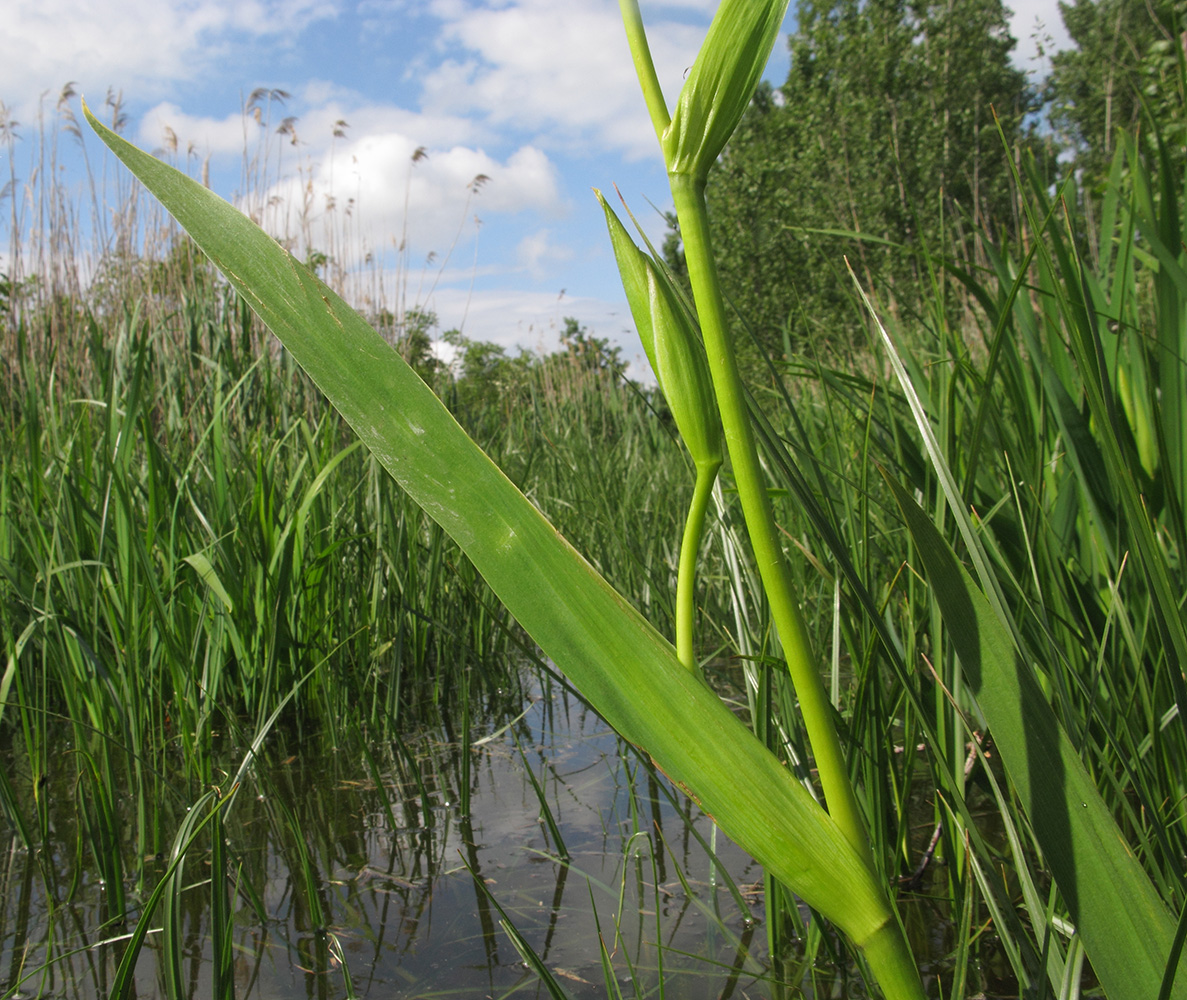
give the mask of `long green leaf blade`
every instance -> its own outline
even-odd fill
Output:
[[[888,939],[900,933],[885,890],[830,817],[703,683],[680,664],[671,645],[570,546],[462,430],[443,405],[385,341],[354,310],[238,211],[192,180],[125,142],[86,112],[92,128],[160,200],[275,333],[395,480],[452,536],[531,636],[565,671],[595,708],[628,740],[644,749],[672,780],[693,795],[731,837],[807,901],[887,965],[882,983],[890,996],[917,996],[909,987],[892,990],[890,983],[909,983],[914,971],[885,958]]]
[[[1012,636],[926,514],[902,486],[886,476],[919,554],[968,683],[990,726],[993,738],[1101,983],[1112,1000],[1140,1000],[1158,995],[1175,934],[1175,922],[1126,842],[1031,672],[1017,661]],[[1170,997],[1187,999],[1187,983],[1180,976]]]

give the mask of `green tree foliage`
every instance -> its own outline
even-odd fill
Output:
[[[1048,89],[1052,120],[1074,152],[1077,170],[1081,170],[1089,188],[1100,188],[1108,173],[1119,131],[1134,132],[1142,121],[1143,103],[1158,122],[1162,135],[1182,165],[1184,132],[1181,65],[1182,57],[1182,32],[1187,11],[1186,0],[1075,0],[1060,4],[1063,20],[1076,47],[1055,54]]]
[[[790,38],[791,70],[782,89],[760,88],[741,126],[710,176],[708,194],[716,251],[727,294],[767,348],[778,351],[786,328],[797,343],[807,334],[845,343],[857,322],[843,277],[843,254],[893,309],[914,310],[927,283],[917,252],[973,254],[971,228],[1010,226],[1013,220],[1008,167],[994,121],[995,110],[1009,141],[1019,137],[1036,102],[1023,74],[1008,62],[1013,45],[1001,0],[799,0],[797,33]],[[669,260],[680,263],[669,242]]]
[[[442,337],[456,352],[450,368],[453,380],[443,397],[454,413],[465,423],[465,415],[495,411],[504,417],[518,404],[522,403],[531,372],[540,362],[534,354],[521,348],[515,356],[509,355],[504,347],[491,342],[476,341],[466,337],[458,330],[449,330]]]
[[[434,333],[438,324],[437,313],[421,308],[409,308],[401,319],[385,308],[372,318],[375,328],[393,344],[410,367],[430,386],[435,386],[444,366],[434,349]]]
[[[553,357],[568,358],[574,363],[591,370],[610,372],[619,372],[625,367],[620,348],[611,344],[608,339],[594,336],[574,317],[565,317],[564,322],[565,326],[560,335],[563,350]]]

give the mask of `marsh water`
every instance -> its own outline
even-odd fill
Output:
[[[430,726],[388,742],[327,748],[325,739],[276,732],[239,790],[226,823],[225,893],[235,996],[246,998],[337,997],[490,997],[547,995],[510,936],[517,932],[572,997],[606,997],[611,975],[627,996],[657,994],[686,998],[770,995],[761,906],[762,871],[564,687],[538,674],[526,682],[520,715],[476,720],[465,742],[449,725]],[[127,857],[137,816],[126,795],[113,795],[113,829],[130,833],[121,850],[122,893],[113,894],[97,861],[94,811],[78,802],[86,756],[64,728],[39,791],[46,801],[42,851],[25,850],[13,829],[0,834],[0,997],[105,997],[143,902],[166,873],[168,854]],[[198,840],[187,859],[171,945],[181,958],[168,972],[159,907],[135,969],[134,997],[210,997],[215,989],[210,887],[218,885],[209,843]],[[164,794],[149,822],[174,830],[199,788]],[[29,781],[27,759],[8,745],[2,764],[14,787]],[[113,897],[124,900],[126,920],[114,913]]]

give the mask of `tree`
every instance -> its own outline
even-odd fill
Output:
[[[418,307],[406,309],[401,319],[387,309],[383,309],[371,319],[374,327],[394,345],[402,357],[427,384],[433,387],[445,367],[435,351],[433,333],[439,323],[435,312]]]
[[[439,395],[463,425],[480,439],[492,432],[492,427],[502,427],[516,411],[532,404],[532,396],[538,386],[587,384],[592,380],[617,381],[624,366],[620,348],[594,335],[575,318],[565,317],[559,350],[541,356],[521,347],[512,355],[499,344],[471,339],[455,328],[442,333],[440,340],[453,349],[450,363],[442,363],[430,334],[438,319],[432,312],[410,310],[406,315],[403,331],[396,339],[397,346],[410,364]]]
[[[1055,54],[1047,91],[1052,120],[1074,152],[1076,168],[1082,172],[1087,187],[1099,186],[1109,172],[1118,130],[1133,132],[1141,121],[1143,100],[1164,131],[1164,137],[1179,149],[1178,161],[1182,163],[1183,120],[1179,48],[1187,5],[1183,0],[1075,0],[1060,5],[1064,23],[1077,47]],[[1165,129],[1175,129],[1173,137]]]
[[[594,371],[603,371],[613,373],[619,372],[626,366],[621,357],[621,348],[610,344],[609,339],[596,337],[574,317],[564,317],[565,328],[560,334],[562,350],[555,353],[554,357],[569,360],[580,367]]]
[[[797,342],[808,333],[846,342],[856,325],[841,255],[847,254],[857,271],[894,307],[911,310],[919,303],[923,279],[918,251],[973,257],[971,229],[1013,225],[1008,163],[994,119],[994,111],[1009,142],[1025,133],[1024,119],[1037,105],[1023,74],[1008,62],[1013,45],[1001,0],[799,0],[797,33],[790,38],[791,66],[786,84],[778,90],[762,87],[710,178],[708,192],[717,255],[727,293],[766,347],[778,353],[786,327]]]
[[[445,398],[451,409],[459,418],[495,412],[503,417],[523,403],[530,374],[539,363],[539,358],[521,347],[516,356],[509,356],[502,346],[489,342],[471,340],[458,330],[449,330],[441,338],[456,351],[451,367],[454,382]]]

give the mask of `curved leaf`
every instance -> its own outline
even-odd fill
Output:
[[[1130,849],[1030,670],[1016,658],[1012,636],[924,511],[903,487],[884,474],[905,520],[968,683],[982,709],[1007,772],[1017,792],[1097,976],[1112,1000],[1144,1000],[1158,996],[1175,935],[1174,920]],[[1179,976],[1170,997],[1187,1000],[1187,978]]]
[[[462,430],[443,405],[390,346],[353,309],[240,212],[186,176],[132,146],[101,125],[84,107],[92,128],[161,201],[284,344],[396,481],[452,536],[526,630],[623,737],[645,750],[673,781],[689,792],[735,841],[867,950],[889,996],[918,996],[909,985],[914,971],[895,967],[886,943],[901,933],[883,887],[827,813],[700,680],[681,665],[671,645],[571,547]]]

